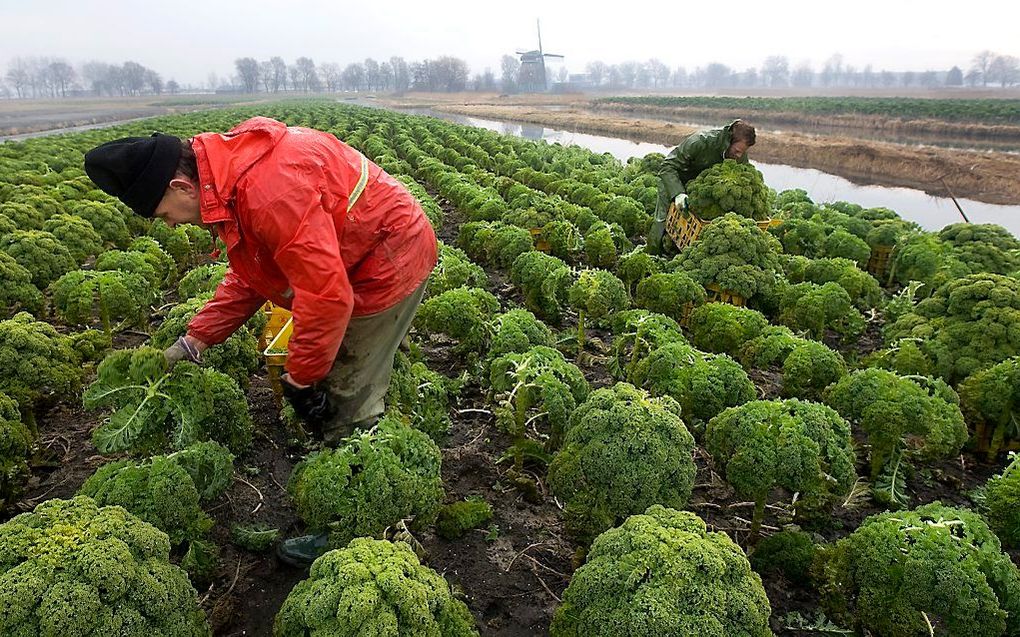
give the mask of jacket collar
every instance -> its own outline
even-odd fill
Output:
[[[192,146],[195,153],[201,191],[200,196],[200,208],[203,223],[210,224],[232,220],[233,215],[229,207],[235,196],[235,190],[239,180],[257,161],[270,152],[286,133],[287,129],[285,124],[266,117],[256,117],[243,122],[226,134],[204,133],[192,138]]]

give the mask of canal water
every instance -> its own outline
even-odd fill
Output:
[[[751,154],[752,162],[762,173],[767,184],[778,191],[794,188],[804,189],[815,202],[846,201],[868,207],[887,207],[928,230],[937,230],[949,224],[964,221],[952,198],[932,196],[921,190],[856,184],[844,178],[816,170],[753,161],[753,148]],[[501,133],[530,139],[583,147],[597,153],[609,153],[623,161],[655,152],[667,154],[671,147],[619,138],[554,129],[531,123],[499,121],[422,109],[398,109],[403,112],[430,116],[465,125],[483,128]],[[956,199],[972,223],[995,223],[1003,226],[1020,238],[1020,206],[995,205],[966,199]]]

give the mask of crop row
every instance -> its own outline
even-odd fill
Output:
[[[786,97],[768,98],[764,97],[652,96],[635,97],[610,97],[596,99],[595,104],[681,108],[737,110],[749,114],[789,113],[793,112],[814,115],[856,115],[879,116],[900,119],[929,119],[988,124],[1020,124],[1020,99],[935,99],[895,97],[887,98],[825,97]]]
[[[552,634],[770,634],[770,605],[760,577],[784,577],[798,587],[815,590],[831,620],[879,635],[915,635],[932,625],[960,635],[1007,635],[1020,630],[1020,574],[1000,547],[1020,542],[1016,503],[1020,472],[1011,467],[989,482],[978,512],[931,503],[912,509],[911,477],[957,457],[968,443],[995,463],[1018,436],[1014,426],[1020,403],[1020,243],[999,227],[958,224],[927,234],[887,209],[812,202],[803,191],[767,192],[754,168],[713,171],[692,187],[715,218],[673,258],[650,255],[641,244],[655,205],[658,155],[622,164],[611,157],[383,111],[314,103],[259,106],[256,113],[336,134],[409,185],[437,229],[450,232],[415,322],[415,347],[399,355],[384,420],[335,449],[314,450],[296,467],[286,488],[307,529],[331,531],[331,548],[281,606],[275,632],[390,630],[397,634],[474,634],[475,621],[441,576],[422,564],[406,544],[381,541],[395,527],[408,534],[427,528],[452,539],[492,515],[486,502],[467,501],[445,506],[440,467],[457,394],[476,386],[508,440],[506,479],[529,499],[542,499],[540,481],[562,502],[565,527],[587,561],[576,572],[551,625]],[[12,283],[1,290],[0,387],[0,421],[14,443],[4,448],[3,504],[16,501],[42,419],[55,401],[83,398],[86,407],[105,415],[92,434],[97,451],[133,455],[100,467],[71,501],[49,501],[0,527],[0,544],[13,548],[0,563],[0,591],[16,591],[0,628],[54,633],[75,619],[97,632],[127,630],[196,635],[209,631],[176,561],[200,584],[216,569],[206,507],[229,485],[235,457],[250,453],[254,430],[243,389],[260,367],[257,342],[265,321],[258,315],[198,366],[183,362],[168,373],[160,349],[175,340],[221,278],[227,265],[208,260],[212,239],[200,229],[145,222],[94,188],[79,169],[82,151],[105,139],[156,127],[182,136],[229,128],[257,110],[253,108],[203,113],[0,147],[0,265]],[[689,512],[700,453],[753,514],[732,539]],[[831,531],[834,512],[861,493],[869,486],[876,515],[829,544],[804,531]],[[233,541],[257,552],[275,540],[271,529],[238,527]],[[426,349],[448,351],[457,374],[450,378],[430,368]],[[147,346],[109,350],[128,327],[150,332]],[[766,233],[752,220],[763,212],[783,220]],[[746,307],[710,300],[721,291],[746,301]],[[509,295],[491,282],[497,272],[512,284]],[[875,256],[892,252],[888,271],[875,266]],[[767,522],[787,530],[758,539]]]

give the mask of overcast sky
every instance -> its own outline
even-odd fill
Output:
[[[56,56],[76,64],[93,59],[118,63],[131,59],[183,84],[203,84],[211,71],[223,76],[233,73],[233,59],[249,56],[262,60],[278,54],[290,63],[303,54],[318,63],[363,61],[367,56],[382,61],[396,54],[410,61],[447,54],[464,58],[476,73],[489,66],[498,77],[500,55],[536,45],[535,17],[541,17],[544,50],[565,55],[564,65],[573,72],[582,72],[587,62],[598,59],[611,63],[657,57],[670,66],[697,67],[716,60],[739,70],[759,66],[768,55],[787,55],[791,68],[808,59],[817,70],[835,52],[850,66],[895,70],[944,70],[956,64],[966,70],[974,54],[984,49],[1020,57],[1020,7],[1011,0],[858,0],[851,2],[728,0],[721,2],[596,2],[517,0],[513,2],[398,0],[169,0],[158,2],[99,0],[0,0],[0,70],[15,56]]]

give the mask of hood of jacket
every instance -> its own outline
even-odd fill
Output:
[[[227,220],[231,214],[227,208],[234,198],[235,189],[242,176],[260,159],[272,150],[287,132],[287,125],[264,116],[247,120],[225,134],[215,133],[205,133],[195,136],[191,143],[196,156],[201,192],[200,202],[203,223],[217,223]]]

